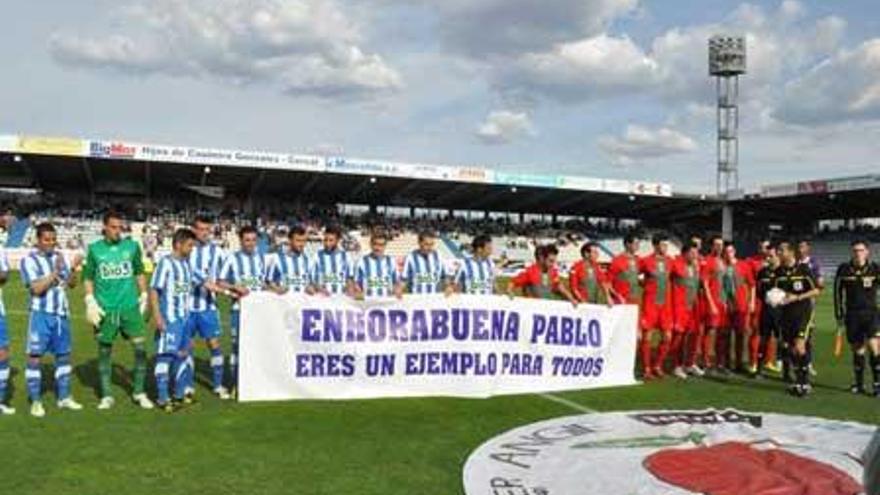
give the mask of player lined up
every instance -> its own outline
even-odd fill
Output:
[[[179,229],[172,238],[172,252],[159,260],[148,286],[138,244],[121,236],[123,219],[112,212],[104,217],[103,238],[89,246],[83,277],[87,320],[96,330],[99,361],[99,409],[113,408],[110,380],[112,346],[120,332],[134,347],[133,401],[145,410],[155,407],[145,393],[147,360],[145,315],[152,319],[155,329],[157,406],[170,411],[194,398],[193,346],[200,337],[209,348],[212,390],[222,400],[236,395],[241,300],[256,291],[290,292],[335,297],[344,295],[361,299],[400,297],[404,291],[414,294],[498,294],[491,238],[477,235],[472,241],[473,257],[465,258],[454,275],[436,250],[436,235],[427,231],[418,235],[418,248],[406,255],[401,272],[385,252],[387,241],[380,233],[370,237],[370,252],[355,263],[340,246],[342,233],[336,226],[325,229],[322,248],[313,257],[306,253],[306,231],[298,226],[290,230],[288,250],[265,255],[258,251],[258,231],[248,226],[239,230],[240,250],[227,254],[210,241],[212,220],[199,216],[189,229]],[[758,256],[741,261],[733,245],[713,236],[707,256],[700,255],[700,238],[692,238],[675,259],[668,254],[669,238],[659,235],[652,239],[653,253],[639,258],[639,239],[631,235],[624,240],[624,252],[614,257],[607,271],[598,263],[602,248],[597,243],[585,243],[564,284],[558,269],[555,246],[538,246],[533,263],[507,283],[506,294],[540,298],[560,298],[577,303],[636,304],[640,310],[639,358],[645,380],[664,377],[668,359],[675,377],[702,376],[708,368],[725,375],[734,370],[759,377],[776,364],[775,342],[786,380],[793,381],[791,392],[802,397],[809,392],[810,343],[815,299],[821,287],[807,249],[784,242],[774,245],[762,240]],[[32,415],[40,417],[46,413],[41,400],[41,360],[48,352],[54,355],[57,406],[62,409],[82,409],[70,394],[71,354],[68,290],[76,284],[75,273],[82,270],[83,259],[66,260],[56,249],[55,229],[48,223],[38,226],[35,251],[21,261],[22,280],[31,295],[26,380]],[[835,280],[835,314],[853,347],[854,393],[865,393],[864,373],[867,362],[873,374],[873,393],[880,396],[880,335],[875,297],[880,267],[869,260],[867,243],[853,243],[853,261],[840,267]],[[15,413],[4,404],[9,376],[7,328],[0,300],[0,413]],[[220,343],[221,329],[217,298],[221,293],[231,297],[229,376]],[[8,265],[0,255],[0,284],[5,283]],[[774,291],[784,294],[777,302],[770,303]]]

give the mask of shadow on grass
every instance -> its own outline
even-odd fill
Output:
[[[76,366],[74,372],[81,385],[92,390],[96,397],[100,397],[100,379],[98,369],[98,360],[94,358]],[[133,369],[130,367],[125,367],[115,362],[112,364],[111,381],[112,385],[124,389],[127,395],[133,394]],[[150,358],[147,364],[147,375],[146,382],[148,394],[152,395],[154,392],[154,380],[151,379],[154,359]]]

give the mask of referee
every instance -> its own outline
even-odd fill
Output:
[[[781,308],[773,307],[768,304],[763,304],[760,314],[760,318],[757,331],[759,332],[760,340],[758,358],[758,366],[755,378],[764,376],[770,340],[775,338],[777,341],[781,341],[780,328],[780,318]],[[776,287],[778,270],[780,266],[780,262],[776,246],[767,242],[767,247],[762,242],[763,260],[763,265],[756,275],[756,299],[761,302],[766,301],[767,294],[772,288]]]
[[[793,396],[804,397],[810,392],[809,373],[810,358],[807,352],[807,345],[812,327],[813,309],[813,300],[819,295],[820,290],[812,271],[807,265],[797,262],[794,248],[790,242],[780,242],[778,248],[781,260],[781,264],[777,270],[776,286],[786,293],[780,316],[780,325],[785,343],[789,350],[788,357],[795,372],[795,382],[790,389]]]
[[[834,304],[835,316],[839,327],[845,325],[847,332],[847,338],[853,353],[853,362],[854,382],[850,390],[855,394],[865,394],[864,373],[866,361],[867,342],[871,347],[870,361],[873,377],[873,395],[880,398],[880,330],[878,326],[877,291],[880,284],[880,265],[869,260],[870,253],[867,241],[857,240],[851,243],[852,255],[851,261],[842,264],[838,267],[834,282]]]

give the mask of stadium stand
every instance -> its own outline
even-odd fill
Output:
[[[812,247],[812,256],[819,262],[823,275],[826,277],[832,276],[836,271],[838,266],[850,259],[850,241],[834,241],[816,240],[811,243]]]
[[[9,247],[17,247],[21,246],[24,240],[30,226],[30,222],[28,218],[20,218],[15,220],[9,228],[6,243]]]

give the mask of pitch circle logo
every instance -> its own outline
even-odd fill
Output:
[[[746,494],[857,495],[865,492],[861,484],[867,448],[877,427],[864,424],[790,415],[746,413],[734,410],[707,411],[643,411],[587,414],[552,419],[516,428],[486,442],[470,455],[464,467],[463,479],[465,495],[741,495]]]

